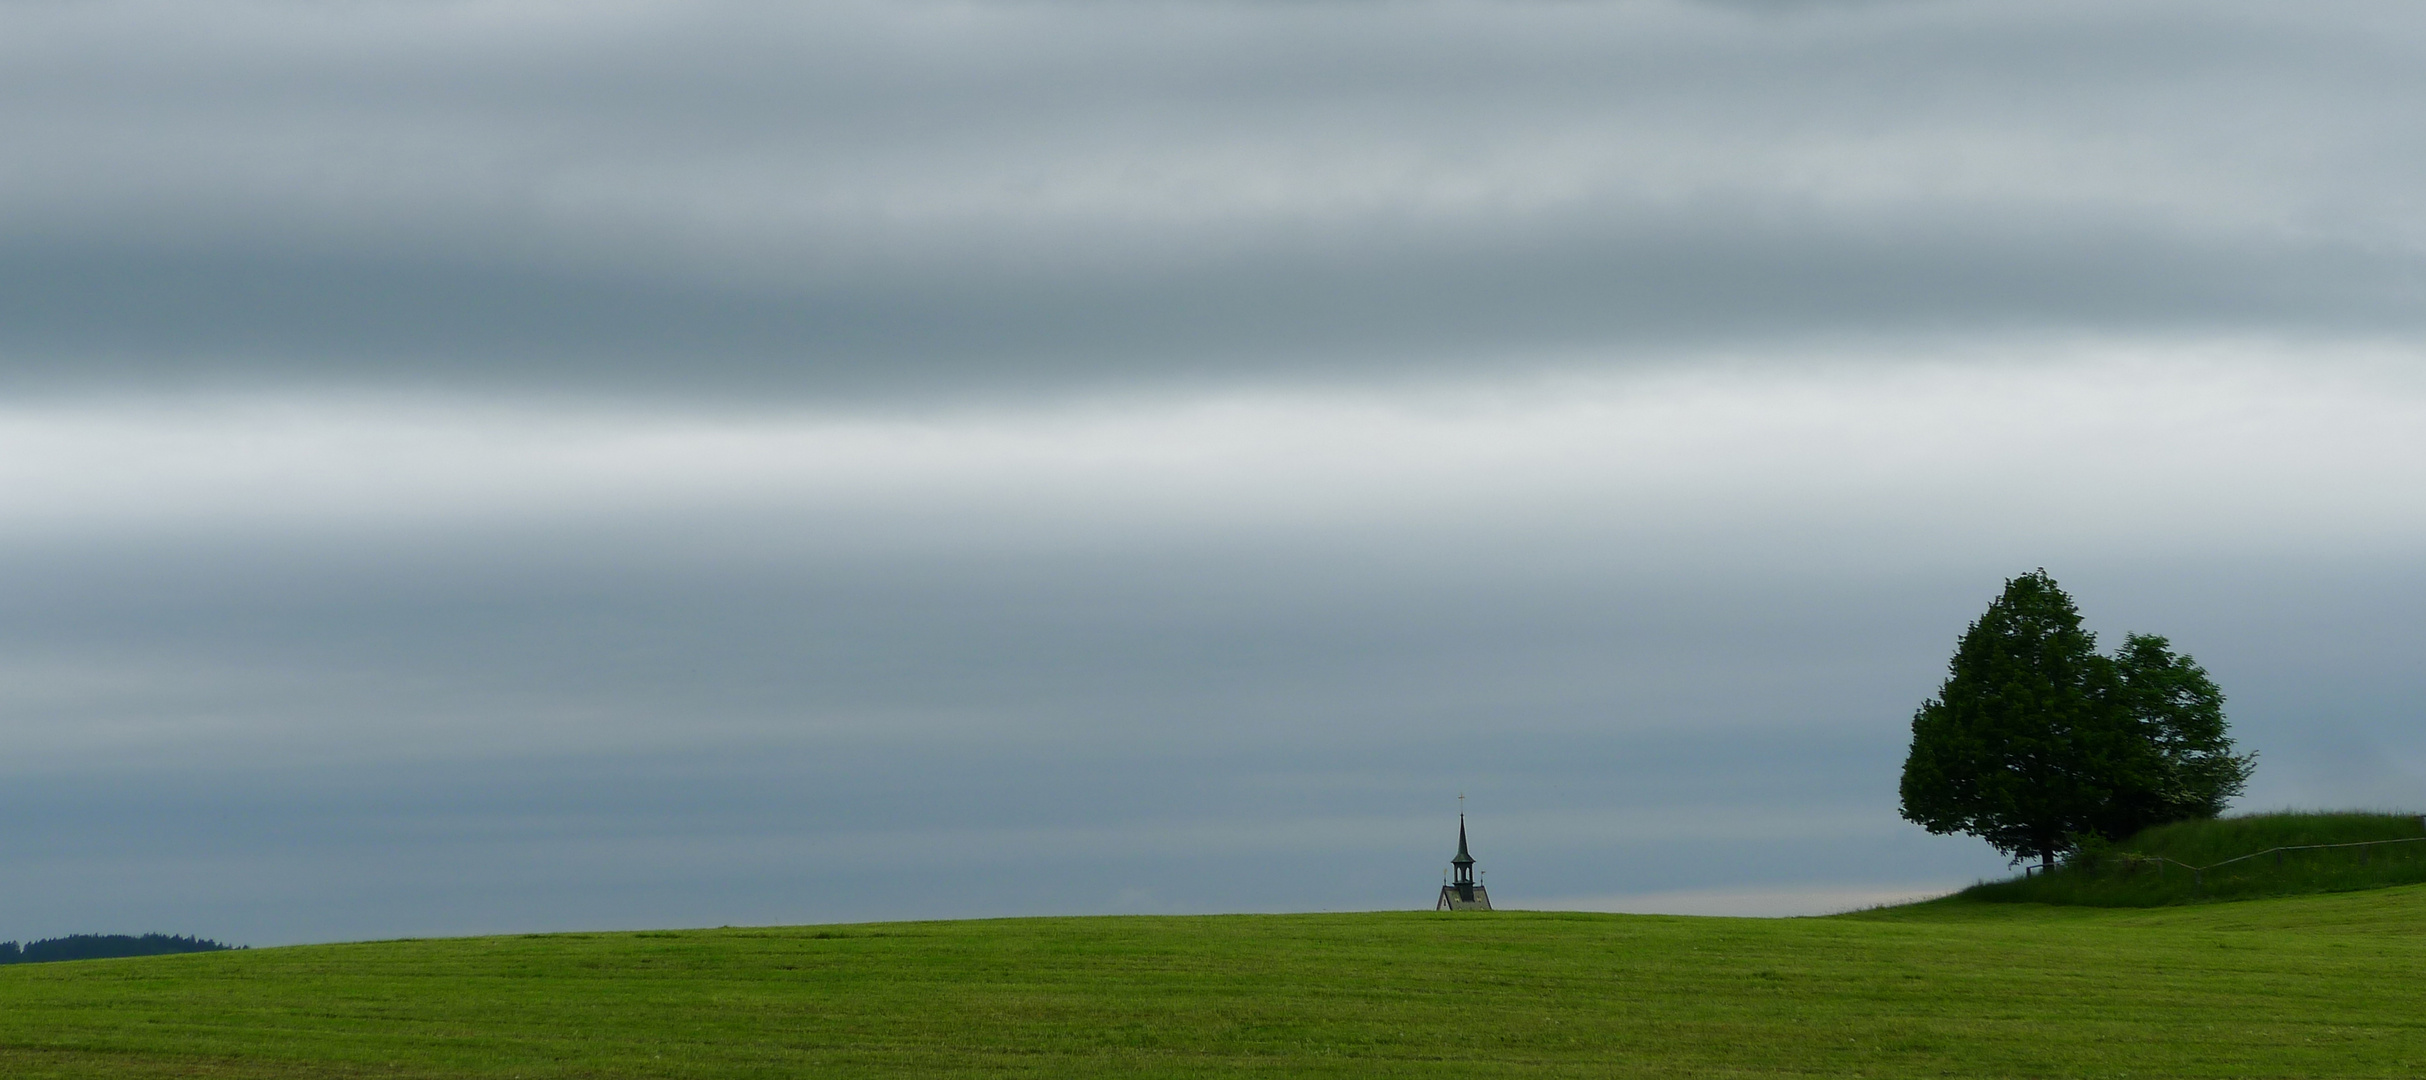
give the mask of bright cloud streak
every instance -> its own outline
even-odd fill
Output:
[[[1620,526],[1652,515],[1698,529],[1789,519],[1832,530],[1931,528],[1951,537],[2024,528],[2052,540],[2196,531],[2207,545],[2335,538],[2369,545],[2417,535],[2426,506],[2387,495],[2426,481],[2426,391],[2397,354],[2362,354],[2293,365],[2224,347],[2208,350],[2077,349],[2070,361],[1730,368],[1384,393],[1269,394],[887,417],[657,414],[367,401],[240,400],[128,407],[24,406],[0,415],[0,522],[17,542],[97,532],[211,529],[440,529],[554,519],[777,510],[846,515],[871,526],[945,507],[1007,529],[1045,528],[1084,544],[1090,529],[1249,534],[1386,519],[1453,531],[1459,517],[1485,510],[1554,527]],[[979,531],[949,541],[984,545],[1007,534]]]

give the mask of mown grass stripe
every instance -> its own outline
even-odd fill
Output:
[[[386,942],[0,970],[0,1063],[11,1075],[632,1077],[913,1076],[1437,1076],[1444,1068],[1475,1076],[2410,1076],[2426,1072],[2425,888],[2149,910],[1946,903],[1827,919],[1755,920],[1495,913],[1056,919]]]

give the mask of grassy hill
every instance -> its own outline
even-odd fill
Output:
[[[1962,894],[1963,899],[2113,906],[2144,906],[2363,889],[2426,883],[2426,825],[2414,814],[2285,812],[2182,822],[2149,829],[2107,850],[2089,852],[2052,873],[1974,886]]]
[[[2147,910],[1947,902],[1822,919],[1762,920],[1501,912],[1014,920],[382,942],[0,968],[0,1072],[10,1076],[161,1077],[1427,1076],[1865,1077],[1938,1076],[2418,1076],[2426,1065],[2426,886]]]

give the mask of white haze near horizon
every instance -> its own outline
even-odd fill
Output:
[[[2104,638],[2161,632],[2213,671],[2258,771],[2242,807],[2421,807],[2426,436],[2417,94],[2426,22],[2410,5],[1847,3],[1328,3],[296,4],[250,1],[0,7],[0,361],[0,937],[161,930],[258,944],[400,935],[1033,914],[1424,907],[1465,804],[1500,906],[1766,915],[1821,913],[1957,887],[2006,865],[1976,840],[1928,836],[1895,814],[1906,726],[1960,633],[2011,575],[2046,566]]]

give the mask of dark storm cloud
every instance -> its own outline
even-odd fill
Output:
[[[2415,207],[2421,21],[2397,5],[2290,10],[2268,5],[1894,3],[1829,5],[946,4],[553,8],[531,5],[220,6],[211,18],[149,5],[9,9],[4,131],[15,159],[0,192],[0,344],[10,387],[429,386],[686,393],[980,393],[1118,382],[1442,372],[1758,345],[1805,337],[1984,331],[2401,333],[2416,330],[2422,281]]]
[[[1998,871],[1983,844],[1923,835],[1894,816],[1904,722],[2003,575],[2052,564],[2110,643],[2132,629],[2168,633],[2227,687],[2239,736],[2266,755],[2251,804],[2401,804],[2426,750],[2414,725],[2418,507],[2384,494],[2417,488],[2426,394],[2362,356],[2335,371],[2259,361],[2108,361],[1651,377],[1506,402],[1306,400],[850,421],[303,402],[22,408],[0,415],[0,479],[12,496],[0,543],[0,723],[9,910],[21,936],[150,925],[270,942],[402,933],[1056,912],[1402,907],[1423,902],[1460,790],[1472,795],[1496,892],[1510,903],[1735,905],[1749,889],[1778,910],[1820,911]]]
[[[29,358],[9,375],[20,391],[108,383],[131,389],[435,384],[532,391],[659,390],[716,396],[774,390],[962,395],[1178,378],[1458,374],[1481,356],[1529,358],[1757,346],[1810,335],[1869,336],[1892,332],[2092,330],[2388,334],[2409,330],[2426,297],[2411,259],[2352,247],[2283,251],[2214,250],[2204,238],[2001,236],[1950,223],[1933,237],[1887,246],[1849,236],[1832,248],[1818,238],[1699,234],[1604,239],[1570,233],[1517,238],[1510,247],[1417,246],[1376,237],[1352,256],[1267,250],[1229,264],[1045,280],[1002,279],[939,269],[925,280],[863,280],[782,296],[427,262],[322,260],[221,251],[143,260],[19,253],[0,269],[0,342]]]
[[[1604,530],[1576,544],[1538,516],[1479,548],[1436,527],[1172,545],[1157,538],[1031,550],[970,519],[940,551],[854,550],[796,525],[744,550],[695,535],[771,530],[766,521],[685,514],[680,526],[565,524],[516,541],[480,534],[337,542],[285,538],[14,544],[0,567],[17,586],[0,625],[10,749],[0,794],[12,916],[24,933],[174,923],[266,943],[385,934],[1110,911],[1403,907],[1421,904],[1457,791],[1472,795],[1496,887],[1511,904],[1690,888],[1888,886],[1994,873],[2000,862],[1973,841],[1925,837],[1893,814],[1904,717],[1935,683],[1950,642],[2029,543],[1981,544],[1922,567],[1903,550],[1850,560],[1814,550],[1814,523],[1773,516],[1749,525],[1751,554],[1689,554]],[[2393,555],[2287,571],[2278,557],[2156,540],[2134,553],[2089,538],[2051,545],[2098,632],[2166,631],[2229,689],[2238,736],[2266,754],[2254,805],[2411,799],[2402,769],[2426,756],[2406,707],[2422,688],[2405,655],[2425,580]]]
[[[0,821],[2,938],[150,929],[265,942],[404,933],[994,914],[1420,906],[1465,790],[1495,890],[1511,902],[1601,903],[1647,892],[1812,911],[1999,870],[1983,844],[1924,835],[1894,815],[1904,724],[2002,578],[2044,564],[2076,592],[2099,633],[2164,632],[2217,674],[2245,743],[2265,755],[2249,805],[2413,805],[2426,754],[2415,720],[2426,411],[2419,359],[2426,19],[2412,3],[982,3],[212,3],[0,4]]]
[[[28,826],[0,835],[0,854],[31,873],[10,888],[20,925],[184,918],[259,942],[395,933],[1114,910],[1403,906],[1432,873],[1447,796],[1463,789],[1491,808],[1493,865],[1536,898],[1604,893],[1629,885],[1839,880],[1858,852],[1869,872],[1938,874],[1978,853],[1913,841],[1881,813],[1896,734],[1847,714],[1904,696],[1876,660],[1913,634],[1887,606],[1751,599],[1775,580],[1696,589],[1605,575],[1551,550],[1557,577],[1446,571],[1465,559],[1394,545],[1415,572],[1372,569],[1370,550],[1166,549],[746,561],[660,537],[621,574],[595,563],[600,548],[646,538],[581,531],[506,556],[479,540],[356,552],[235,543],[138,560],[105,548],[15,553],[5,570],[28,587],[0,624],[13,667],[7,720],[18,734],[0,807]],[[1758,673],[1708,660],[1749,646],[1771,665]],[[45,696],[43,684],[81,667],[88,685]]]

